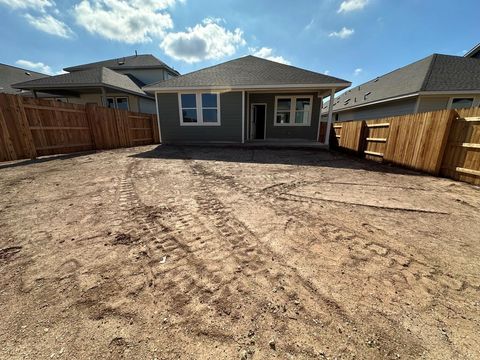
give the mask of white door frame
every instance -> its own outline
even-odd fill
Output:
[[[267,114],[267,103],[251,103],[250,106],[250,125],[251,129],[250,134],[250,139],[253,140],[258,140],[253,137],[253,132],[254,126],[255,124],[253,123],[254,119],[254,106],[257,105],[263,105],[265,110],[264,123],[264,136],[263,140],[267,139],[266,138],[266,134]]]

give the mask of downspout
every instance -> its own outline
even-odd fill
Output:
[[[330,137],[330,133],[332,124],[333,112],[333,105],[335,98],[335,89],[331,89],[330,99],[329,103],[328,118],[326,133],[325,145],[329,146]]]
[[[241,139],[242,145],[245,141],[245,91],[242,91],[242,137]]]
[[[158,103],[157,92],[155,92],[155,102],[156,106],[157,122],[159,134],[159,139],[160,145],[162,142],[162,135],[160,123],[160,119],[159,112]]]
[[[108,107],[107,106],[106,91],[104,87],[101,87],[102,99],[101,98],[102,102],[102,103],[104,107]]]

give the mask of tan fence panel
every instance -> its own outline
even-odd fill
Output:
[[[124,110],[111,109],[91,104],[86,105],[70,104],[62,102],[29,98],[7,94],[0,94],[0,161],[4,161],[28,158],[39,156],[84,151],[98,149],[107,149],[159,143],[159,132],[156,115],[137,113]]]
[[[351,122],[345,122],[335,123],[333,127],[337,140],[338,146],[343,149],[351,152],[360,153],[363,147],[363,129],[365,125],[363,121],[353,121]]]
[[[456,179],[478,185],[480,185],[480,108],[458,110],[458,118],[454,120],[449,137],[441,170],[441,174]]]
[[[35,99],[31,98],[22,99],[24,111],[38,156],[93,150],[94,145],[90,129],[85,110],[83,105],[69,104],[61,102]]]
[[[372,120],[366,121],[364,136],[365,138],[363,151],[365,155],[366,159],[373,160],[373,161],[382,162],[385,154],[387,140],[389,135],[389,130],[391,118],[386,118],[384,119],[376,120]]]
[[[423,113],[394,117],[390,119],[389,133],[384,156],[384,160],[390,163],[433,174],[438,174],[440,170],[446,144],[452,121],[455,113],[450,110],[444,110],[433,112]]]

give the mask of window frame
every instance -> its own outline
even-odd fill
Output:
[[[220,93],[211,91],[183,91],[178,93],[178,106],[180,122],[180,126],[221,126],[221,118],[220,111],[221,113],[220,98]],[[217,122],[203,122],[203,111],[202,94],[212,94],[216,95],[217,107],[216,105],[217,113]],[[197,118],[197,122],[184,122],[183,117],[183,109],[181,95],[187,95],[195,95],[196,103]],[[216,109],[212,107],[205,107],[206,111],[207,109]],[[187,109],[194,109],[192,108],[184,108]]]
[[[118,109],[118,104],[117,99],[126,99],[127,103],[127,109],[120,109],[130,111],[130,106],[129,97],[127,96],[106,96],[106,103],[107,101],[106,107],[109,108],[108,105],[108,100],[111,99],[113,100],[113,105],[114,105],[113,109]]]
[[[467,95],[463,96],[453,96],[449,98],[449,100],[447,108],[449,109],[453,109],[456,110],[453,107],[453,101],[456,100],[468,99],[472,99],[472,105],[468,108],[459,108],[459,110],[462,109],[469,109],[475,107],[476,100],[477,100],[475,96],[472,96]]]
[[[298,126],[302,127],[311,126],[311,121],[313,113],[313,95],[276,95],[275,98],[275,103],[273,123],[274,126],[283,127],[287,127]],[[295,115],[297,111],[296,108],[296,103],[297,99],[303,99],[309,98],[310,102],[310,113],[307,122],[299,123],[295,123]],[[290,123],[278,123],[276,122],[278,110],[278,99],[288,99],[291,101],[290,108]],[[282,110],[279,112],[287,112]]]

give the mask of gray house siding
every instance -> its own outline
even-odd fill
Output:
[[[437,97],[428,97],[422,96],[421,98],[420,96],[420,101],[418,109],[418,112],[427,112],[440,110],[447,109],[449,100],[449,96]]]
[[[318,97],[318,93],[303,93],[299,94],[289,93],[282,94],[270,93],[249,93],[249,104],[256,103],[267,103],[266,135],[266,139],[290,139],[294,140],[296,139],[317,141],[319,114],[321,105],[320,100]],[[275,108],[275,96],[279,95],[286,96],[290,95],[295,96],[304,95],[313,97],[313,105],[310,126],[274,126]]]
[[[415,112],[417,97],[380,104],[375,104],[370,106],[366,106],[355,109],[339,112],[337,119],[337,114],[334,115],[334,120],[337,121],[364,120],[374,119],[394,116],[410,114]]]
[[[242,138],[242,92],[228,92],[220,94],[220,126],[181,126],[177,93],[157,94],[158,108],[158,113],[160,120],[161,134],[163,143],[201,143],[209,142],[224,143],[241,142]]]
[[[146,113],[154,114],[156,113],[155,100],[152,100],[144,98],[139,98],[138,103],[139,101],[139,112]]]

